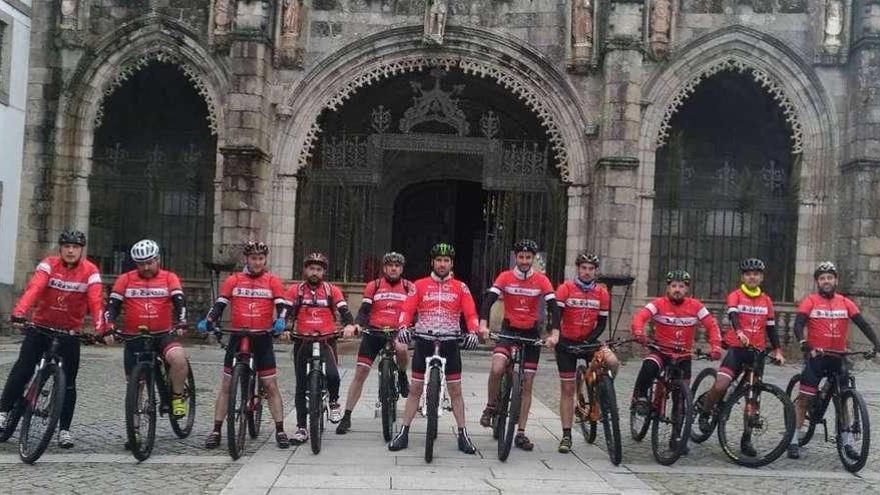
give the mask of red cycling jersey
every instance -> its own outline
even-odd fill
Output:
[[[334,333],[336,329],[335,314],[337,309],[348,306],[344,294],[336,285],[325,282],[320,283],[316,288],[305,282],[291,284],[288,290],[286,298],[293,305],[293,309],[296,319],[296,331],[302,333],[308,333],[317,332],[323,335]]]
[[[478,318],[475,303],[469,289],[465,283],[454,278],[452,274],[442,279],[431,272],[431,275],[415,282],[415,293],[407,298],[400,316],[400,325],[408,327],[412,325],[417,312],[418,320],[415,325],[415,333],[432,333],[436,335],[457,335],[461,333],[460,318],[463,314],[468,331],[476,333],[479,327]]]
[[[382,328],[389,327],[396,328],[399,323],[400,315],[407,297],[415,294],[415,285],[410,281],[403,279],[392,285],[384,276],[366,285],[363,295],[363,303],[371,304],[370,315],[368,325],[373,328]]]
[[[253,331],[265,331],[272,327],[275,316],[275,304],[288,304],[284,297],[284,289],[281,281],[275,274],[265,271],[256,276],[242,271],[229,276],[222,284],[218,301],[231,306],[231,324],[234,329],[249,329]]]
[[[807,342],[809,347],[839,351],[846,351],[848,332],[849,320],[860,313],[859,309],[851,300],[840,294],[836,294],[831,298],[826,298],[817,293],[813,293],[806,297],[798,307],[798,313],[807,315]]]
[[[61,258],[56,255],[46,258],[39,263],[24,293],[11,313],[18,317],[24,317],[30,308],[36,305],[31,318],[35,324],[65,330],[79,332],[83,324],[87,306],[95,325],[96,332],[100,333],[103,329],[102,308],[102,296],[103,288],[98,268],[85,258],[71,268],[67,267]]]
[[[740,289],[736,289],[727,296],[727,313],[736,312],[739,329],[749,338],[749,345],[762,349],[766,347],[766,328],[775,325],[775,318],[773,304],[771,298],[763,292],[756,297],[749,296]],[[726,333],[724,340],[731,347],[744,347],[734,331]]]
[[[596,284],[590,291],[583,291],[574,281],[566,281],[557,288],[556,293],[557,304],[561,308],[562,318],[560,333],[563,338],[574,341],[585,341],[597,337],[592,334],[596,328],[600,316],[608,317],[610,308],[610,294],[604,285]]]
[[[660,345],[664,347],[663,354],[684,356],[692,353],[696,327],[699,322],[706,328],[712,350],[720,352],[720,345],[721,341],[720,330],[715,319],[697,298],[687,297],[679,304],[664,296],[655,299],[637,312],[633,319],[631,330],[634,336],[645,335],[645,326],[649,320],[653,322],[654,332],[654,340]],[[665,348],[681,348],[683,352],[677,353]]]
[[[124,315],[123,333],[133,334],[138,333],[139,327],[144,326],[151,332],[165,332],[171,330],[173,309],[172,296],[183,294],[182,286],[178,277],[175,273],[161,269],[151,278],[142,278],[135,269],[119,276],[113,286],[110,297],[121,301]]]
[[[523,277],[518,270],[507,270],[499,274],[489,291],[494,293],[503,298],[504,304],[504,317],[508,322],[511,328],[515,330],[530,331],[535,327],[538,317],[539,303],[543,300],[550,300],[556,298],[552,285],[549,280],[544,274],[531,271]]]

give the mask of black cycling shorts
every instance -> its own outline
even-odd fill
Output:
[[[458,339],[441,341],[439,352],[440,356],[446,358],[445,371],[446,379],[447,383],[461,382],[462,364]],[[424,377],[426,370],[426,358],[434,355],[434,342],[420,339],[414,337],[414,351],[412,359],[412,377],[413,381],[424,381]]]
[[[563,338],[561,338],[555,348],[555,353],[560,380],[565,381],[574,381],[576,377],[577,363],[579,359],[585,359],[588,364],[591,360],[595,351],[585,352],[573,353],[568,350],[568,346],[583,344],[583,342],[579,342]]]
[[[371,367],[375,359],[384,347],[386,339],[384,335],[369,333],[363,333],[358,352],[357,360],[357,364],[362,366]]]
[[[175,334],[170,332],[157,339],[137,339],[125,342],[124,351],[124,367],[126,375],[130,374],[138,361],[136,353],[140,353],[150,351],[160,354],[164,359],[168,352],[175,348],[182,347]]]
[[[818,386],[822,378],[830,377],[833,374],[838,374],[844,372],[844,358],[840,356],[826,355],[822,355],[814,357],[809,355],[805,361],[800,381],[800,392],[806,395],[815,396]]]
[[[267,378],[276,376],[277,372],[272,336],[267,333],[257,333],[247,337],[250,339],[250,350],[254,359],[254,365],[260,378]],[[239,343],[244,337],[240,335],[232,335],[227,346],[224,362],[224,374],[230,376],[232,372],[233,362],[235,355],[238,351]]]
[[[727,376],[732,380],[738,377],[746,365],[755,365],[756,371],[760,377],[763,371],[763,358],[756,363],[756,358],[758,357],[758,353],[750,349],[731,347],[727,352],[718,370],[718,374],[723,374]]]
[[[514,341],[503,339],[498,339],[492,353],[500,355],[510,358],[511,354],[510,348],[515,345],[519,345],[522,350],[523,365],[526,373],[534,373],[537,371],[541,350],[540,346],[524,346],[520,343]],[[538,339],[540,335],[537,328],[524,330],[520,329],[514,329],[505,323],[502,327],[501,335],[509,335],[532,339]]]

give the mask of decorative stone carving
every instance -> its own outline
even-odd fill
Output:
[[[840,51],[842,43],[841,36],[843,32],[844,20],[843,4],[841,0],[829,0],[826,5],[826,13],[825,18],[823,47],[826,53],[830,55],[837,55]]]
[[[594,31],[593,16],[594,12],[592,0],[572,0],[571,19],[571,45],[572,53],[571,66],[576,69],[585,67],[591,62],[594,39]]]
[[[214,34],[218,34],[222,35],[228,33],[231,25],[230,0],[216,0],[214,4]]]
[[[448,10],[448,0],[428,0],[426,3],[423,40],[427,43],[431,44],[442,45],[443,43]]]
[[[60,25],[62,28],[71,29],[77,29],[77,13],[78,5],[77,0],[61,0],[60,7],[61,18]]]
[[[282,34],[294,36],[298,38],[301,30],[301,20],[303,8],[302,0],[286,0],[284,3],[284,12],[282,26]]]
[[[880,35],[880,0],[869,0],[864,7],[864,10],[862,20],[862,29],[864,35]]]
[[[459,136],[468,136],[470,127],[465,113],[459,106],[459,100],[455,97],[461,94],[464,89],[464,85],[454,85],[451,91],[444,91],[441,86],[441,81],[444,71],[437,69],[433,69],[430,74],[434,79],[434,86],[429,90],[425,90],[420,82],[409,82],[414,92],[413,105],[405,111],[400,123],[400,130],[404,133],[411,133],[417,125],[429,122],[438,122],[454,128]]]
[[[650,23],[651,34],[650,41],[650,46],[652,54],[657,58],[664,58],[668,52],[670,39],[672,12],[672,5],[670,0],[654,0],[652,7]]]
[[[282,65],[298,67],[302,65],[303,53],[304,51],[300,44],[302,29],[305,13],[305,8],[303,4],[303,0],[285,0],[283,12],[279,48],[280,61]]]

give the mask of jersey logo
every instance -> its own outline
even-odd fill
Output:
[[[87,292],[87,284],[68,281],[63,280],[54,278],[50,278],[48,283],[48,287],[58,290],[69,292],[76,292],[83,293]]]
[[[684,327],[693,326],[697,324],[698,320],[696,317],[680,317],[660,315],[655,315],[652,319],[656,322],[660,324],[671,326]]]
[[[453,293],[447,292],[429,292],[422,297],[423,301],[449,302],[453,302],[457,300],[457,295]]]
[[[532,297],[538,297],[541,293],[541,289],[536,289],[521,287],[507,286],[503,289],[507,293],[513,295]]]
[[[249,288],[237,287],[233,289],[232,294],[233,297],[245,297],[252,298],[273,299],[273,295],[271,290],[267,289],[257,288]]]
[[[848,319],[848,313],[846,309],[833,310],[813,309],[810,313],[809,317],[817,319]]]
[[[770,312],[767,307],[760,306],[742,305],[743,304],[736,306],[737,311],[748,314],[755,315],[766,315]]]
[[[169,297],[169,292],[167,288],[126,288],[124,296],[127,298],[148,298]]]
[[[566,304],[568,307],[590,309],[600,309],[600,301],[593,299],[570,298],[566,300]]]
[[[390,300],[391,301],[398,301],[402,302],[406,301],[407,297],[406,295],[401,293],[395,292],[382,292],[374,295],[373,300],[376,301]]]

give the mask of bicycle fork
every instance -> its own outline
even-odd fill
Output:
[[[424,417],[428,414],[426,402],[430,372],[434,368],[438,368],[441,379],[440,390],[440,401],[438,401],[438,408],[437,413],[438,419],[443,413],[443,409],[448,410],[449,398],[447,392],[447,385],[445,373],[446,358],[439,355],[440,341],[434,341],[434,354],[426,359],[426,375],[423,381],[423,389],[420,401],[419,409]]]

